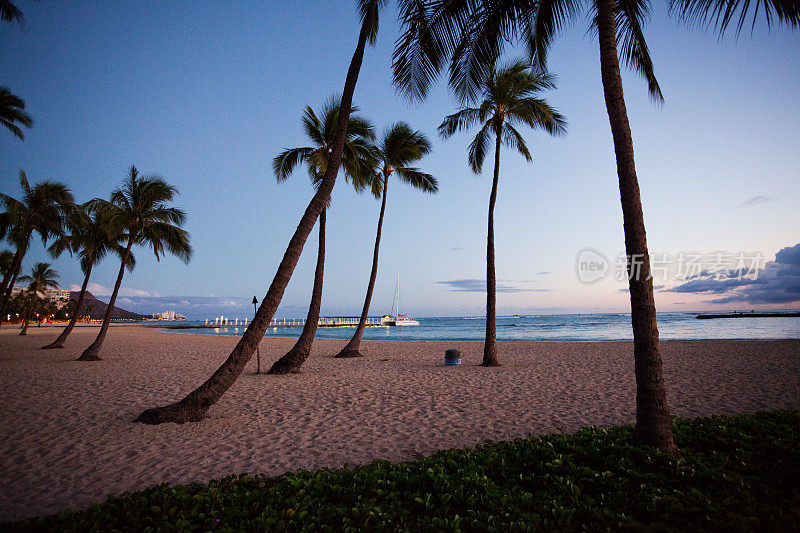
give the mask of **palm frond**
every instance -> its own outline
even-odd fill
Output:
[[[504,123],[502,130],[502,141],[504,145],[519,152],[529,163],[532,159],[532,158],[524,139],[520,133],[509,123]]]
[[[529,21],[533,14],[533,3],[529,0],[500,0],[493,2],[483,2],[471,13],[457,46],[454,51],[450,65],[449,83],[460,103],[474,101],[480,93],[498,59],[502,54],[507,39],[513,39],[517,34],[521,22]]]
[[[432,175],[421,171],[418,168],[408,167],[395,168],[396,173],[402,181],[423,192],[433,194],[438,193],[438,182]]]
[[[20,26],[24,26],[24,17],[22,11],[13,3],[9,0],[0,0],[0,20],[7,22],[11,22],[16,21]]]
[[[186,213],[181,209],[173,207],[167,207],[161,204],[158,205],[158,206],[149,211],[146,220],[150,221],[161,222],[177,225],[182,225],[186,219]]]
[[[12,93],[7,87],[0,87],[0,122],[18,138],[24,141],[24,133],[17,123],[29,129],[33,124],[33,119],[24,111],[25,107],[25,101]]]
[[[90,202],[91,208],[103,216],[103,224],[109,236],[109,246],[118,251],[117,245],[124,241],[151,246],[158,260],[167,252],[172,253],[185,262],[189,261],[192,251],[189,242],[189,234],[179,226],[186,221],[186,213],[182,210],[168,204],[179,192],[177,188],[169,184],[157,174],[139,176],[138,170],[132,166],[122,186],[114,191],[109,202],[97,199]],[[136,263],[130,263],[125,266],[130,269]]]
[[[319,116],[307,105],[303,118],[304,128],[313,145],[308,147],[287,149],[273,159],[273,169],[279,181],[284,181],[299,163],[305,163],[308,175],[315,188],[319,186],[322,177],[327,169],[330,152],[335,136],[340,107],[340,99],[332,96],[325,102]],[[355,114],[359,109],[352,105],[344,147],[341,167],[344,171],[346,179],[360,192],[368,185],[363,181],[376,164],[371,151],[371,141],[375,138],[374,127],[370,121],[363,117]]]
[[[528,51],[529,60],[541,69],[546,70],[548,51],[556,35],[567,28],[570,23],[581,13],[582,5],[581,0],[539,0],[537,8],[531,24],[526,24],[522,34]]]
[[[299,147],[301,148],[286,149],[274,158],[272,164],[273,171],[278,182],[286,181],[297,165],[301,164],[314,149],[310,147]]]
[[[471,127],[481,119],[481,110],[474,108],[463,108],[457,112],[446,117],[442,123],[438,126],[437,130],[440,136],[445,139],[450,137],[458,131],[462,131]]]
[[[401,36],[396,40],[392,64],[394,85],[410,100],[421,100],[425,98],[430,87],[439,75],[446,59],[446,55],[454,49],[458,32],[465,22],[464,13],[447,15],[441,5],[447,2],[439,2],[438,10],[435,2],[429,2],[422,0],[400,0],[400,18],[403,30]]]
[[[389,127],[382,140],[380,146],[380,150],[381,156],[385,163],[393,167],[400,167],[419,160],[429,153],[431,149],[431,143],[422,132],[413,130],[409,124],[401,121],[394,124]]]
[[[188,263],[192,254],[192,249],[189,243],[189,234],[184,230],[174,225],[162,222],[154,222],[149,224],[142,230],[138,243],[152,247],[157,260],[164,256],[166,251],[177,257],[185,263]]]
[[[509,109],[506,116],[508,122],[512,123],[521,122],[527,125],[533,129],[541,128],[548,132],[550,135],[559,136],[566,133],[566,120],[560,113],[555,110],[544,100],[539,98],[530,97],[517,100]]]
[[[491,141],[491,135],[493,132],[493,124],[487,121],[480,130],[469,146],[468,161],[471,169],[476,175],[481,173],[483,163]]]
[[[379,24],[379,12],[381,7],[386,4],[387,0],[358,0],[359,13],[362,21],[367,20],[369,21],[369,32],[367,38],[369,44],[374,45],[376,41]]]
[[[50,264],[39,262],[34,265],[31,271],[31,274],[19,277],[19,281],[29,283],[27,289],[30,295],[35,295],[40,294],[51,288],[58,288],[58,281],[59,276],[58,272],[51,268]]]
[[[680,19],[692,23],[696,23],[705,28],[713,26],[718,30],[720,37],[724,34],[730,23],[738,17],[736,35],[740,34],[752,9],[752,15],[751,32],[759,18],[759,10],[763,11],[763,17],[767,25],[771,29],[774,17],[778,19],[778,23],[793,28],[800,26],[800,4],[795,0],[757,0],[753,3],[749,0],[670,0],[669,5],[671,13],[677,13]]]
[[[301,120],[305,134],[316,144],[320,145],[325,143],[325,134],[323,131],[323,125],[322,123],[314,111],[310,106],[306,106]]]

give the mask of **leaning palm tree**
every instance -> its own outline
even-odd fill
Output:
[[[80,207],[70,221],[70,233],[59,237],[50,247],[51,253],[56,254],[66,251],[78,254],[81,269],[84,274],[84,279],[68,324],[55,341],[41,348],[44,349],[62,348],[76,323],[85,298],[92,268],[109,253],[115,253],[122,260],[127,249],[123,243],[124,235],[119,228],[112,225],[119,209],[114,206],[108,206],[104,209],[98,209],[97,202],[88,202]],[[130,272],[135,266],[135,259],[132,251],[128,250],[126,266]]]
[[[26,335],[31,316],[41,297],[47,289],[58,288],[58,272],[50,268],[50,264],[41,262],[34,265],[30,276],[25,275],[19,278],[20,281],[29,283],[26,291],[28,295],[26,312],[22,328],[20,335]]]
[[[32,234],[37,232],[45,245],[49,238],[63,235],[66,222],[74,209],[73,197],[69,189],[62,183],[46,180],[31,187],[24,171],[20,171],[21,200],[18,200],[0,192],[0,203],[4,210],[0,215],[0,239],[7,239],[15,248],[15,254],[10,268],[5,272],[0,290],[0,323],[4,317],[7,304],[21,267],[22,261],[29,248]]]
[[[273,170],[278,181],[285,181],[298,164],[305,163],[308,168],[308,173],[315,188],[321,184],[326,169],[333,144],[339,113],[339,99],[332,99],[322,107],[321,120],[310,107],[306,107],[303,118],[303,128],[314,146],[287,149],[273,159]],[[366,119],[352,114],[358,111],[356,107],[351,106],[351,115],[347,128],[347,134],[342,157],[342,167],[345,177],[359,193],[368,188],[373,190],[374,170],[376,163],[371,142],[375,139],[374,126]],[[319,214],[319,239],[317,259],[311,300],[302,333],[293,347],[270,368],[267,374],[278,374],[297,373],[309,355],[318,326],[323,287],[325,250],[326,208]]]
[[[620,46],[623,61],[644,77],[652,99],[661,101],[662,97],[642,29],[649,10],[648,2],[628,0],[507,0],[490,3],[478,3],[467,0],[434,1],[402,0],[403,35],[399,38],[394,58],[394,79],[399,88],[412,98],[423,98],[445,64],[449,62],[449,83],[462,102],[476,95],[507,43],[521,38],[527,47],[531,60],[544,70],[548,51],[556,34],[568,24],[588,10],[599,41],[602,85],[614,143],[621,200],[628,266],[637,396],[636,440],[666,451],[674,450],[664,383],[649,257],[638,182],[634,162],[632,137],[623,93],[618,50]]]
[[[381,196],[381,205],[374,248],[370,277],[359,323],[353,336],[348,343],[336,356],[341,358],[362,356],[359,350],[366,323],[377,273],[380,243],[387,198],[389,177],[394,174],[402,181],[427,193],[436,193],[438,189],[436,178],[408,165],[419,160],[430,152],[431,147],[427,138],[420,131],[415,131],[406,123],[398,122],[388,129],[376,151],[380,161],[378,173],[381,179],[377,182]]]
[[[360,70],[367,42],[374,44],[377,36],[380,8],[386,0],[358,0],[359,14],[362,21],[357,43],[346,77],[340,105],[340,112],[328,165],[320,186],[303,214],[268,290],[253,320],[234,349],[224,363],[209,379],[179,402],[161,407],[146,410],[136,420],[143,423],[156,424],[167,422],[181,423],[201,420],[210,408],[234,383],[251,357],[274,315],[302,251],[304,245],[318,217],[328,203],[341,164],[353,95]]]
[[[486,153],[494,136],[495,151],[494,156],[494,172],[488,212],[488,222],[486,280],[487,299],[486,312],[486,332],[482,366],[498,366],[496,335],[496,286],[494,232],[494,212],[498,186],[501,148],[504,144],[520,153],[529,162],[533,159],[521,134],[514,128],[513,124],[523,124],[535,129],[542,129],[553,136],[565,133],[565,119],[545,101],[536,96],[540,91],[555,88],[553,78],[546,73],[534,71],[524,63],[519,61],[503,68],[490,70],[482,95],[472,103],[478,107],[466,107],[451,115],[447,116],[437,130],[445,140],[458,131],[468,129],[477,123],[482,126],[469,147],[469,164],[474,173],[480,173]]]
[[[112,192],[110,202],[98,199],[92,201],[91,209],[96,210],[103,217],[107,217],[111,239],[127,243],[121,257],[121,265],[100,330],[96,339],[82,354],[78,360],[93,361],[99,360],[99,353],[106,335],[117,296],[126,268],[130,268],[130,253],[134,244],[152,247],[158,261],[167,251],[187,264],[192,254],[188,233],[180,227],[185,222],[185,212],[168,204],[179,193],[176,188],[168,184],[159,175],[140,176],[136,167],[132,166],[122,187]]]
[[[21,140],[24,140],[24,134],[20,125],[30,129],[33,123],[32,118],[24,111],[25,107],[25,101],[21,98],[15,95],[6,87],[0,87],[0,123]]]

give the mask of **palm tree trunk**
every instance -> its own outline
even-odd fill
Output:
[[[628,269],[634,348],[635,372],[637,389],[636,402],[637,408],[636,441],[672,453],[675,449],[671,429],[663,376],[655,305],[643,213],[638,182],[635,168],[632,137],[625,104],[617,50],[614,0],[597,0],[597,13],[602,79],[606,104],[612,132],[616,157],[623,218]]]
[[[21,331],[19,334],[21,337],[27,335],[27,330],[29,325],[30,315],[32,314],[33,304],[33,299],[32,295],[29,299],[28,306],[25,314]]]
[[[494,211],[497,194],[499,175],[501,140],[501,135],[498,127],[496,135],[495,160],[493,182],[490,198],[488,216],[486,289],[487,293],[486,320],[486,331],[482,366],[500,366],[497,356],[496,329],[496,284],[495,261],[494,230]]]
[[[263,336],[278,306],[308,237],[319,215],[327,206],[341,162],[354,91],[362,62],[365,45],[374,19],[377,15],[377,5],[373,2],[362,23],[357,46],[349,67],[340,104],[340,112],[333,145],[325,175],[320,186],[305,211],[285,253],[266,295],[253,320],[227,359],[209,379],[179,402],[165,406],[144,411],[135,421],[150,424],[169,422],[183,423],[202,420],[210,407],[217,402],[236,380],[243,370]]]
[[[100,360],[99,353],[106,336],[118,292],[120,288],[130,251],[134,242],[134,235],[129,238],[125,252],[122,258],[120,269],[118,275],[100,330],[96,339],[82,354],[78,359],[80,361],[95,361]]]
[[[318,326],[323,288],[325,249],[326,209],[319,214],[319,235],[318,254],[311,300],[303,330],[298,340],[290,351],[273,364],[267,374],[278,374],[299,373],[299,369],[308,357],[310,353]]]
[[[47,345],[42,347],[42,349],[48,349],[63,348],[63,345],[74,327],[78,318],[80,309],[84,300],[92,268],[92,265],[90,265],[87,272],[78,297],[75,309],[69,323],[55,341]]]
[[[379,254],[379,250],[387,197],[388,180],[389,174],[384,170],[384,178],[382,199],[373,255],[371,271],[366,295],[359,322],[355,332],[353,336],[348,343],[335,357],[340,358],[345,358],[358,357],[362,356],[359,350],[368,315],[377,274]]]
[[[1,324],[6,314],[7,305],[9,301],[16,280],[21,270],[22,257],[25,256],[21,246],[18,247],[11,265],[3,278],[3,282],[2,289],[0,289],[0,294],[2,294],[2,302],[0,305],[0,324]]]

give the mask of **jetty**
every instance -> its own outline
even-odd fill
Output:
[[[248,320],[230,319],[225,319],[221,320],[217,320],[213,323],[201,324],[175,324],[157,325],[149,326],[161,329],[172,329],[176,330],[185,329],[215,329],[235,327],[240,327],[244,328],[248,326]],[[320,317],[318,323],[318,327],[357,327],[360,317]],[[273,319],[270,323],[269,328],[279,328],[304,327],[306,319],[293,319],[285,318],[283,319]],[[375,327],[382,326],[382,317],[368,317],[366,321],[366,327]]]
[[[697,319],[708,319],[731,318],[753,318],[776,317],[800,317],[800,312],[732,312],[734,313],[714,314],[701,314],[694,317]]]

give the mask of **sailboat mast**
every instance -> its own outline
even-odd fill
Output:
[[[395,291],[393,299],[392,308],[390,316],[395,317],[396,317],[396,312],[399,312],[396,308],[397,305],[399,309],[398,295],[399,283],[399,275],[398,273]]]

